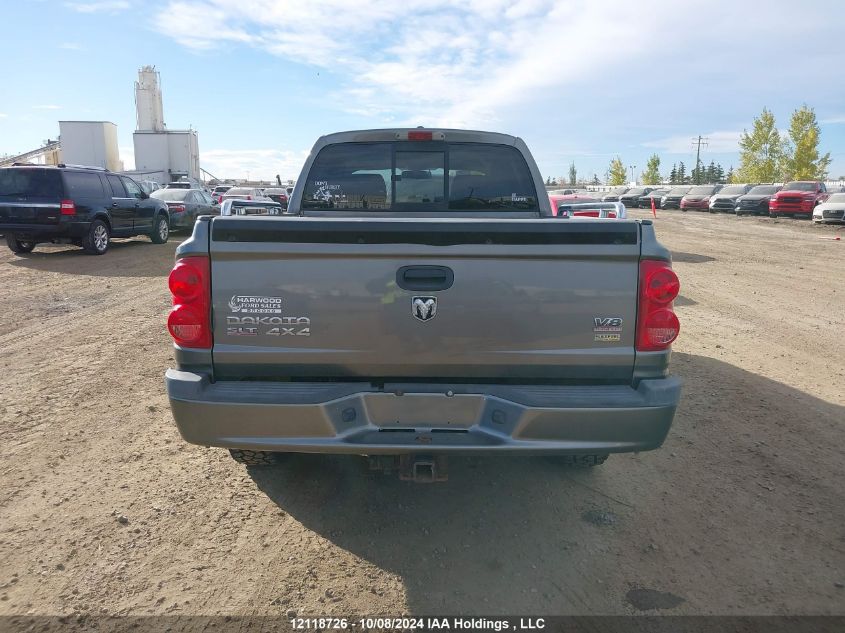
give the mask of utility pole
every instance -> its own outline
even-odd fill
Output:
[[[636,165],[632,165],[629,167],[631,171],[631,183],[635,183],[634,177],[634,173],[636,169]]]
[[[700,135],[698,137],[692,139],[692,144],[696,146],[696,159],[695,176],[696,184],[700,184],[701,171],[700,166],[700,149],[703,144],[706,148],[709,143],[709,139]]]

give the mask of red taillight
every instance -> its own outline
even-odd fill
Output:
[[[247,195],[246,198],[246,200],[252,200],[252,196],[251,195]]]
[[[60,215],[76,215],[76,208],[75,204],[73,200],[62,200],[60,206]]]
[[[680,288],[679,280],[667,261],[644,260],[640,264],[640,278],[636,346],[637,351],[663,351],[677,338],[680,327],[679,321],[672,309],[672,302],[678,295]]]
[[[600,212],[596,210],[592,210],[590,211],[575,211],[571,214],[576,217],[592,217],[596,218],[600,217]]]
[[[680,288],[680,284],[677,276],[671,268],[660,267],[653,270],[645,277],[643,290],[650,300],[659,304],[666,304],[672,301],[677,297]]]
[[[168,317],[168,328],[176,343],[183,347],[208,347],[201,344],[204,337],[203,317],[190,307],[182,305],[178,305],[171,312]]]
[[[210,295],[210,273],[208,257],[190,256],[179,260],[171,272],[168,281],[174,307],[168,317],[168,329],[176,344],[183,348],[211,348]]]
[[[430,131],[409,131],[407,137],[408,141],[429,141],[433,140],[433,133]]]
[[[182,205],[175,204],[171,205],[168,205],[169,210],[175,212],[184,212],[186,208],[185,205]]]

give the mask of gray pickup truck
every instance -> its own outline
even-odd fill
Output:
[[[306,161],[289,203],[288,215],[199,217],[191,237],[179,247],[169,281],[174,306],[168,318],[177,367],[166,372],[166,384],[174,419],[185,441],[230,449],[234,459],[250,465],[270,464],[287,452],[360,454],[377,460],[396,459],[401,473],[418,480],[440,479],[445,456],[452,454],[547,454],[573,465],[590,466],[602,463],[609,453],[652,450],[664,442],[679,400],[680,379],[668,375],[670,347],[680,328],[671,303],[680,290],[667,249],[657,243],[651,221],[554,217],[536,164],[522,139],[497,133],[416,128],[346,132],[320,137]]]

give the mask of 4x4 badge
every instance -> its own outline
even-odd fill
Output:
[[[430,296],[414,296],[412,299],[412,315],[417,319],[424,322],[430,320],[435,317],[437,310],[437,301],[436,297]]]

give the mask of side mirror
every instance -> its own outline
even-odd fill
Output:
[[[150,195],[145,192],[142,189],[141,194],[141,199],[146,199],[150,198]]]

